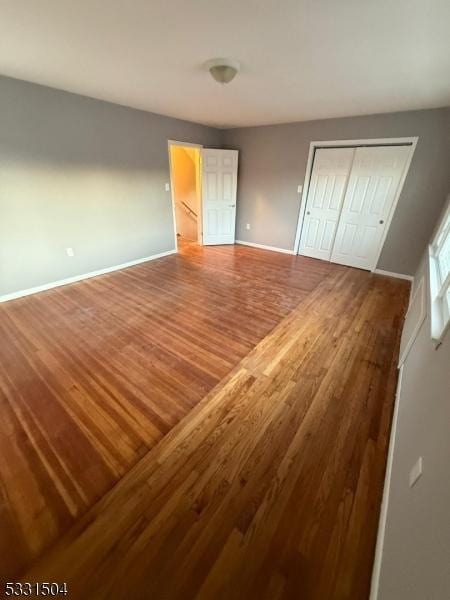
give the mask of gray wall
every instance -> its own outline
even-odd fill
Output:
[[[441,346],[437,350],[430,337],[429,298],[428,299],[428,315],[421,328],[404,364],[401,390],[398,401],[399,405],[384,542],[379,583],[378,600],[447,600],[450,596],[450,483],[449,470],[450,454],[450,331],[446,335]],[[409,486],[409,472],[419,456],[423,456],[423,475],[411,489]],[[428,282],[427,260],[425,256],[416,275],[417,282],[425,272],[425,281]]]
[[[215,146],[220,144],[221,132],[214,129],[104,102],[0,76],[0,296],[55,281],[167,251],[174,247],[171,197],[164,187],[169,180],[167,139],[173,139]],[[66,247],[74,248],[75,256],[70,259],[65,252]]]
[[[297,192],[298,183],[303,183],[310,142],[318,140],[331,140],[419,136],[419,141],[395,215],[379,261],[378,268],[406,274],[414,274],[419,262],[421,253],[443,204],[449,185],[449,161],[450,109],[438,109],[286,124],[225,130],[223,139],[226,147],[240,149],[236,239],[288,249],[293,249],[301,197]],[[250,232],[244,228],[248,222],[251,226]]]
[[[240,150],[237,227],[237,238],[288,249],[293,248],[300,201],[296,186],[303,181],[310,141],[317,140],[403,136],[420,136],[419,143],[378,267],[395,272],[413,273],[448,190],[450,109],[442,109],[237,129],[223,131],[124,107],[0,76],[0,296],[156,254],[173,248],[173,230],[171,196],[163,187],[169,179],[167,138],[213,146],[226,145]],[[64,253],[67,246],[74,249],[76,255],[72,259]],[[245,229],[245,223],[251,223],[251,231]]]

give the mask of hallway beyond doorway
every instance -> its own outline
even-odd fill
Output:
[[[169,143],[172,194],[174,206],[174,214],[177,238],[177,242],[181,237],[192,242],[201,243],[201,229],[200,225],[201,201],[200,148],[176,143]]]

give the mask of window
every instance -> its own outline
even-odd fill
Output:
[[[438,342],[442,340],[449,325],[450,321],[450,196],[449,196],[445,213],[439,226],[435,237],[430,247],[430,278],[431,300],[431,317],[432,337]]]

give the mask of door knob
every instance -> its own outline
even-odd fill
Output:
[[[228,206],[230,207],[235,207],[235,204],[231,204],[231,205]]]
[[[379,223],[379,224],[383,224],[384,222],[384,220],[380,220]]]
[[[305,214],[310,215],[310,211],[306,211],[308,212]]]

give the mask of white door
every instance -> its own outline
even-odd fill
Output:
[[[203,245],[234,244],[235,238],[236,202],[238,155],[238,150],[202,149],[202,197]]]
[[[307,256],[326,260],[330,260],[333,245],[337,226],[354,153],[354,148],[318,148],[315,152],[300,243],[300,253]]]
[[[397,191],[410,151],[410,146],[381,146],[379,147],[360,147],[356,149],[352,167],[343,204],[341,216],[337,230],[331,260],[333,262],[369,270],[374,270],[384,238],[385,229],[390,217]]]

